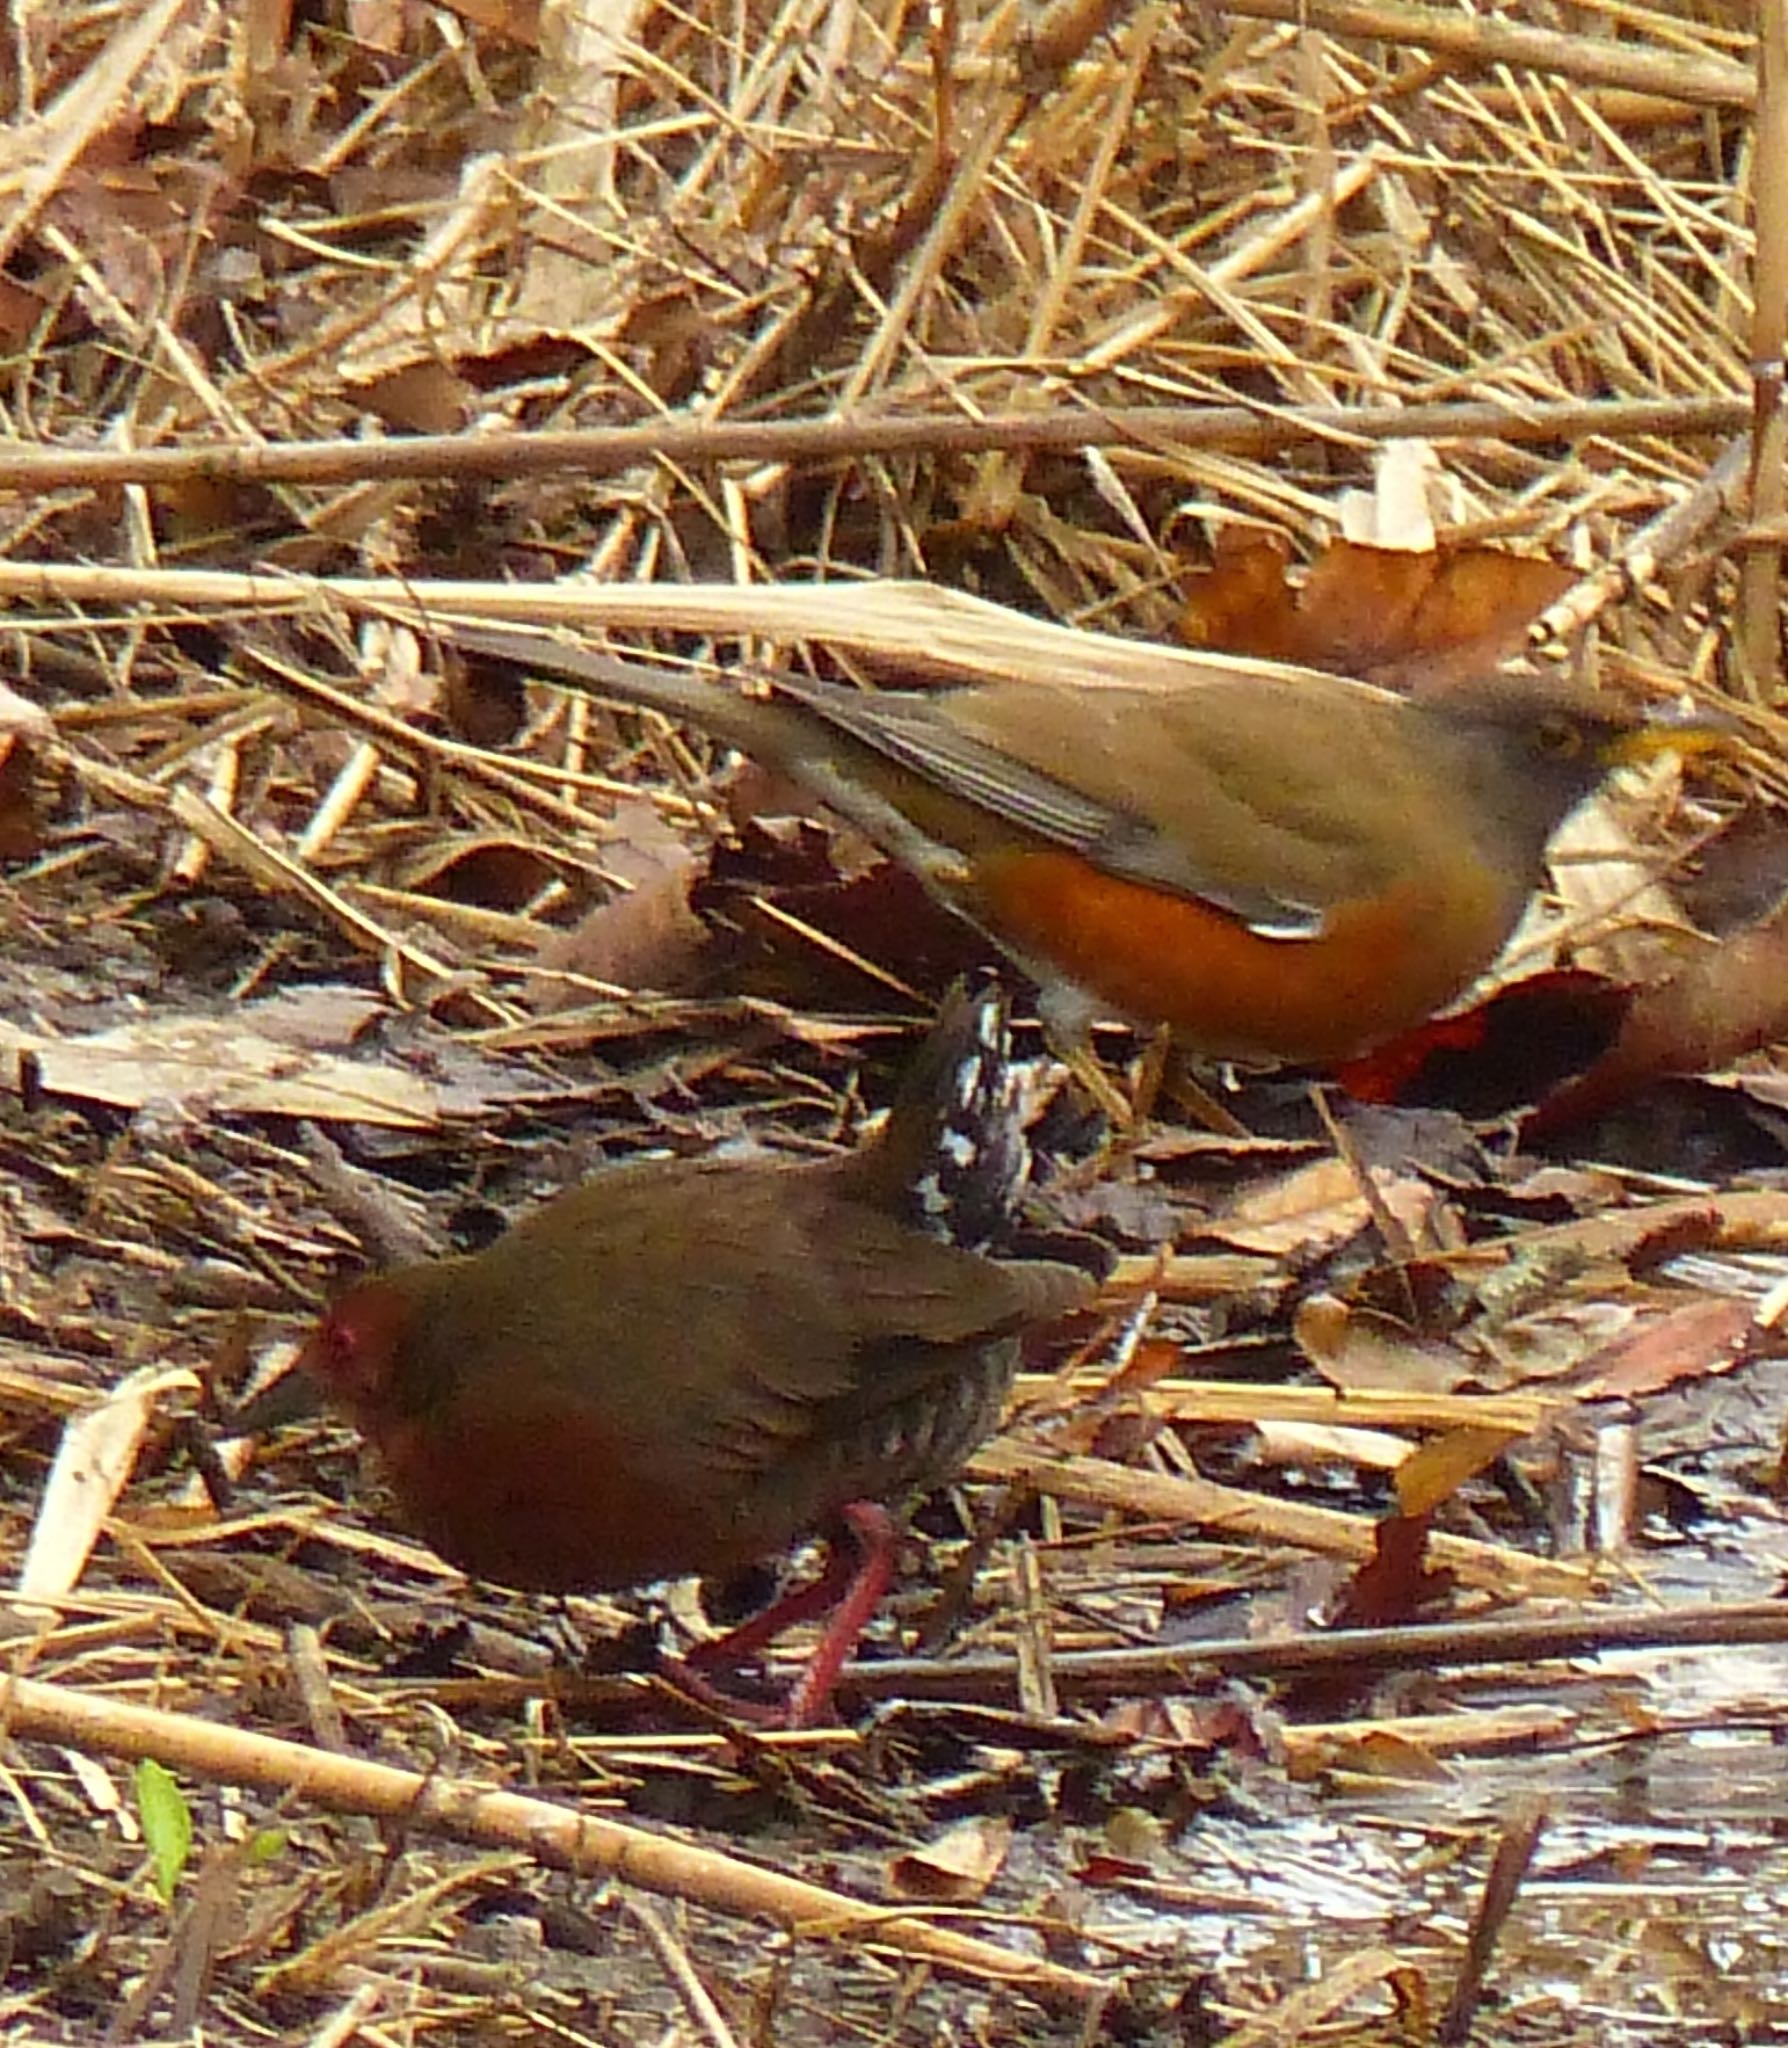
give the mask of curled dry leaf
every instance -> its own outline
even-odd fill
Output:
[[[22,1604],[57,1601],[71,1592],[79,1581],[98,1536],[130,1474],[157,1395],[172,1389],[195,1389],[199,1383],[191,1372],[154,1366],[131,1373],[101,1403],[70,1418],[65,1428],[45,1486],[22,1567],[17,1596]]]
[[[967,1903],[979,1898],[1000,1870],[1008,1854],[1014,1830],[1012,1821],[1004,1816],[985,1815],[970,1817],[948,1828],[924,1847],[895,1857],[888,1868],[888,1888],[893,1897],[936,1903]]]
[[[1355,1308],[1327,1294],[1312,1296],[1300,1306],[1293,1323],[1293,1337],[1308,1360],[1329,1383],[1345,1393],[1382,1390],[1412,1393],[1452,1393],[1473,1377],[1472,1361],[1451,1346],[1420,1339],[1389,1317]]]

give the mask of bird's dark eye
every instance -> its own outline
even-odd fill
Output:
[[[1534,727],[1535,742],[1538,752],[1549,758],[1565,761],[1576,759],[1585,749],[1585,735],[1582,727],[1576,720],[1561,714],[1553,714],[1541,718]]]

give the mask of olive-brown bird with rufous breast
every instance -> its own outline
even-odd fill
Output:
[[[1538,881],[1550,834],[1614,767],[1676,745],[1705,744],[1712,724],[1662,723],[1569,684],[1506,675],[1412,699],[1322,672],[1162,655],[1162,684],[1003,680],[927,690],[862,690],[777,671],[766,697],[521,632],[456,624],[435,629],[447,644],[519,665],[550,680],[692,724],[791,776],[916,872],[944,902],[978,926],[1036,982],[1057,1044],[1077,1047],[1098,1014],[1167,1027],[1188,1053],[1247,1061],[1329,1063],[1349,1058],[1425,1020],[1466,988],[1504,946]]]
[[[708,1654],[722,1664],[843,1594],[836,1616],[785,1709],[794,1726],[822,1717],[838,1670],[889,1581],[894,1543],[887,1507],[948,1480],[996,1425],[1024,1332],[1086,1303],[1094,1284],[1080,1264],[1002,1254],[1029,1169],[998,990],[950,998],[878,1135],[853,1152],[814,1160],[759,1155],[618,1164],[548,1202],[479,1254],[420,1262],[360,1282],[335,1301],[301,1351],[297,1369],[370,1440],[407,1519],[443,1556],[475,1575],[525,1589],[589,1592],[725,1571],[777,1555],[816,1531],[835,1539],[826,1577]]]

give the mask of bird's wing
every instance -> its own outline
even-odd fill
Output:
[[[709,1454],[737,1470],[769,1468],[800,1446],[871,1430],[878,1416],[897,1414],[973,1368],[974,1353],[1083,1305],[1095,1290],[1087,1272],[1048,1261],[998,1261],[926,1238],[890,1216],[859,1210],[830,1216],[830,1242],[814,1246],[799,1300],[789,1303],[787,1342],[774,1341],[782,1311],[768,1282],[758,1342],[738,1351],[722,1397],[714,1401],[702,1431]],[[820,1314],[829,1342],[812,1343],[810,1320],[822,1295]]]
[[[996,744],[959,728],[921,696],[856,692],[830,684],[783,681],[781,687],[836,730],[946,791],[1115,875],[1200,900],[1271,936],[1311,937],[1323,927],[1323,905],[1193,869],[1185,848],[1132,810],[1074,788]]]

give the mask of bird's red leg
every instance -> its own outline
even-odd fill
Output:
[[[894,1573],[897,1545],[894,1523],[885,1508],[873,1503],[860,1502],[847,1505],[841,1515],[859,1551],[856,1567],[804,1671],[789,1694],[785,1708],[785,1725],[797,1729],[818,1725],[829,1713],[832,1692],[840,1673],[886,1593]]]
[[[821,1639],[782,1706],[770,1716],[778,1726],[798,1729],[814,1726],[824,1718],[839,1674],[886,1592],[893,1575],[897,1534],[892,1517],[877,1503],[859,1502],[847,1505],[839,1514],[856,1554],[834,1540],[821,1575],[806,1585],[795,1589],[720,1638],[691,1650],[679,1674],[700,1699],[734,1712],[753,1710],[711,1684],[705,1673],[715,1669],[733,1669],[791,1626],[830,1613]]]

